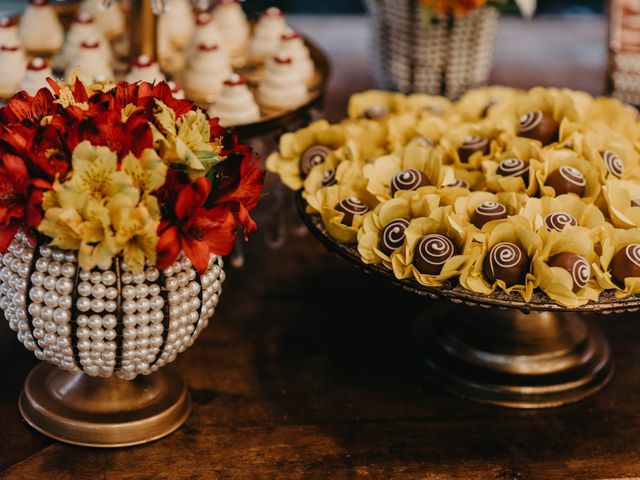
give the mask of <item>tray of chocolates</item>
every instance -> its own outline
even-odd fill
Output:
[[[330,74],[330,64],[325,54],[312,41],[290,28],[282,11],[274,7],[268,8],[255,19],[249,19],[239,2],[232,0],[219,1],[212,11],[194,11],[189,0],[172,0],[170,10],[158,17],[157,59],[143,56],[129,60],[126,39],[128,6],[115,1],[107,10],[101,9],[99,0],[85,0],[74,3],[76,11],[68,28],[63,27],[58,6],[46,0],[31,0],[20,17],[0,19],[0,94],[4,99],[25,88],[31,94],[46,85],[46,76],[69,77],[76,73],[87,79],[111,82],[124,79],[130,82],[171,80],[175,86],[174,95],[187,97],[213,116],[219,117],[223,126],[235,127],[241,138],[247,138],[281,130],[298,120],[306,120],[311,109],[322,107],[326,85]]]
[[[526,92],[503,87],[489,87],[471,91],[454,103],[437,96],[370,91],[356,94],[350,99],[347,118],[336,125],[321,121],[282,137],[279,150],[269,157],[266,165],[297,193],[298,210],[310,230],[330,249],[364,269],[416,293],[484,307],[517,308],[524,311],[572,311],[608,313],[640,309],[640,122],[636,109],[611,98],[594,98],[581,91],[535,88]]]

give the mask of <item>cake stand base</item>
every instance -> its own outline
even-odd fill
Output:
[[[510,408],[548,408],[575,402],[594,394],[605,386],[612,376],[613,366],[608,343],[594,325],[577,314],[546,312],[525,314],[516,310],[493,310],[446,304],[430,310],[416,323],[415,334],[418,371],[430,382],[451,393],[476,401]]]
[[[27,423],[40,432],[62,442],[91,447],[122,447],[146,443],[168,435],[180,427],[186,420],[191,410],[191,398],[185,382],[174,370],[165,367],[152,375],[136,377],[132,382],[115,377],[97,378],[65,371],[49,364],[41,363],[32,370],[26,380],[19,402],[20,412]]]

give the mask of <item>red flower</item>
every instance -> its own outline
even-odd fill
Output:
[[[0,122],[5,125],[18,123],[39,125],[42,118],[54,113],[56,109],[55,99],[50,91],[45,88],[41,88],[33,98],[26,91],[21,91],[7,101],[7,106],[0,109]]]
[[[10,154],[4,154],[0,160],[0,252],[5,253],[20,227],[36,228],[42,220],[42,213],[41,206],[43,190],[52,188],[49,182],[39,179],[30,180],[25,163],[20,157]]]
[[[157,263],[158,268],[168,268],[177,258],[182,250],[200,274],[206,272],[211,254],[226,255],[231,251],[235,240],[235,220],[231,211],[223,205],[207,209],[204,205],[211,191],[211,184],[205,176],[192,183],[188,183],[188,179],[182,174],[171,171],[166,183],[158,194],[164,219],[159,228],[158,254]],[[176,203],[166,203],[174,199]]]

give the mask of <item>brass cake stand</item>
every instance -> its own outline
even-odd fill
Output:
[[[598,302],[575,308],[564,308],[537,291],[529,303],[519,297],[498,292],[488,296],[466,290],[456,282],[449,282],[438,288],[426,287],[412,280],[399,280],[383,266],[363,264],[356,247],[338,242],[329,235],[319,215],[306,213],[306,203],[299,192],[296,205],[302,219],[312,233],[329,250],[367,272],[386,279],[393,284],[418,295],[449,300],[431,304],[415,325],[413,334],[418,372],[427,380],[453,394],[484,403],[513,408],[546,408],[572,403],[593,395],[607,384],[614,372],[609,344],[586,314],[594,313],[605,314],[640,310],[640,298],[633,296],[618,300],[611,291],[603,293]]]

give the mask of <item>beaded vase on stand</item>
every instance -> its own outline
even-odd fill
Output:
[[[499,17],[498,11],[491,7],[481,7],[465,15],[435,14],[426,23],[423,8],[417,0],[367,0],[372,29],[374,71],[377,82],[381,88],[409,93],[415,92],[446,96],[451,99],[457,99],[469,89],[487,84],[491,68]]]
[[[0,267],[0,307],[19,340],[41,360],[45,360],[29,374],[20,401],[20,410],[26,421],[38,430],[54,438],[70,443],[92,446],[111,447],[144,443],[171,433],[185,421],[191,409],[190,395],[182,378],[170,369],[160,369],[193,344],[215,312],[225,275],[221,257],[211,255],[206,274],[199,275],[185,256],[164,271],[148,265],[142,273],[133,274],[119,257],[110,269],[83,270],[78,264],[75,253],[32,243],[24,233],[19,232],[2,259]]]

